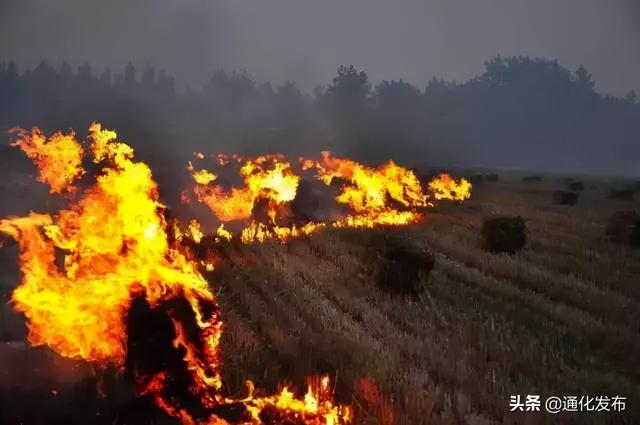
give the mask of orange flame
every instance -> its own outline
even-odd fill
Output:
[[[440,200],[444,199],[456,201],[463,201],[470,198],[471,194],[471,183],[466,180],[467,179],[462,178],[457,181],[447,174],[442,173],[429,183],[429,187],[433,194],[436,200]]]
[[[366,166],[349,159],[332,158],[328,151],[322,151],[322,160],[315,162],[305,159],[300,160],[303,169],[316,168],[316,177],[327,185],[331,185],[335,178],[344,181],[341,187],[341,193],[336,197],[336,201],[350,206],[355,213],[339,220],[333,225],[352,227],[373,227],[379,225],[405,225],[418,221],[422,215],[414,209],[428,206],[428,196],[423,192],[418,179],[413,172],[390,161],[386,164],[376,168]],[[407,209],[400,211],[400,207]]]
[[[33,213],[25,217],[12,217],[0,220],[0,231],[16,239],[20,246],[20,262],[22,281],[12,294],[12,302],[16,310],[25,314],[29,331],[29,340],[32,345],[47,345],[63,356],[91,361],[101,366],[112,365],[123,367],[127,336],[124,322],[134,298],[143,295],[152,308],[164,301],[181,298],[187,301],[193,312],[198,330],[196,342],[188,337],[180,322],[171,317],[174,324],[174,347],[184,349],[183,361],[193,380],[191,391],[208,408],[227,403],[243,403],[251,417],[243,423],[259,423],[262,410],[272,405],[285,418],[293,418],[307,424],[346,424],[352,421],[351,408],[334,405],[324,392],[309,391],[303,400],[297,398],[286,388],[273,397],[254,398],[251,392],[246,399],[238,401],[221,397],[220,343],[223,327],[214,296],[198,269],[197,264],[169,245],[169,231],[181,238],[180,228],[164,220],[156,184],[147,165],[133,160],[133,148],[116,141],[116,133],[102,129],[98,123],[90,127],[91,151],[94,161],[104,165],[93,186],[82,193],[78,201],[55,216]],[[163,395],[168,371],[140,378],[139,395],[150,395],[160,408],[186,425],[227,423],[213,414],[204,422],[196,419],[173,399]],[[43,171],[58,161],[58,149],[45,149],[31,157]],[[79,143],[72,137],[64,142],[72,151],[79,152]],[[64,258],[64,270],[58,269],[56,254]],[[25,147],[35,143],[22,133]],[[212,312],[204,313],[204,305],[215,307]],[[194,237],[196,225],[191,223],[190,235]],[[224,234],[221,226],[217,234]]]
[[[328,223],[313,222],[284,225],[279,224],[281,212],[296,196],[300,177],[293,173],[291,166],[280,154],[246,158],[236,155],[217,155],[219,165],[225,166],[231,163],[241,164],[240,172],[246,184],[241,188],[232,187],[230,191],[226,191],[221,187],[208,184],[217,179],[216,175],[206,170],[195,171],[191,162],[188,167],[196,184],[194,190],[199,201],[207,205],[220,221],[246,220],[247,224],[240,232],[240,240],[246,244],[271,240],[284,242],[291,238],[312,234],[327,224],[337,227],[365,227],[409,225],[418,221],[424,216],[422,210],[433,205],[413,171],[398,165],[392,161],[377,167],[369,167],[352,160],[332,157],[328,151],[323,151],[321,161],[299,158],[301,170],[316,169],[316,178],[328,186],[338,185],[340,192],[335,201],[349,206],[353,212]],[[461,201],[470,198],[471,184],[464,179],[456,180],[442,173],[428,184],[434,199]],[[254,213],[257,204],[266,205],[267,219],[256,218]],[[230,239],[232,234],[225,232],[225,238]]]
[[[146,164],[132,161],[133,151],[129,146],[114,141],[116,133],[102,130],[98,123],[91,126],[92,150],[95,162],[111,162],[98,177],[95,186],[85,192],[79,202],[67,210],[60,211],[56,217],[33,213],[26,217],[0,220],[0,230],[16,239],[21,247],[22,284],[11,295],[16,310],[25,314],[29,324],[29,340],[32,345],[48,345],[65,357],[80,358],[104,364],[123,365],[126,335],[122,320],[134,295],[144,294],[151,305],[184,294],[195,306],[197,298],[213,299],[207,288],[207,283],[182,255],[168,247],[164,221],[159,211],[164,207],[157,201],[157,187]],[[63,253],[64,270],[59,270],[55,262],[56,251]],[[49,158],[35,164],[46,167],[56,159]],[[77,152],[75,138],[66,142]],[[50,150],[40,154],[45,156],[58,154]],[[200,323],[204,328],[210,324]]]
[[[231,240],[233,236],[231,232],[224,228],[224,225],[225,224],[221,223],[216,230],[216,237],[221,241],[229,241]]]
[[[280,155],[267,155],[253,158],[233,157],[237,162],[241,163],[240,173],[244,181],[244,186],[240,188],[232,187],[229,192],[219,185],[211,187],[209,184],[217,179],[216,175],[206,170],[194,171],[192,165],[188,167],[196,184],[194,191],[198,200],[208,206],[217,218],[223,221],[240,220],[250,218],[254,206],[259,197],[269,201],[268,210],[269,217],[274,221],[277,207],[294,199],[299,181],[299,177],[292,172],[290,164]],[[221,163],[229,163],[226,157],[221,156]]]
[[[295,224],[290,227],[273,226],[269,226],[263,223],[252,221],[249,225],[242,230],[241,235],[241,240],[243,243],[250,244],[256,242],[263,242],[274,239],[283,242],[287,241],[288,239],[312,234],[319,228],[325,225],[322,223],[316,223],[310,222],[304,225],[296,228]]]
[[[13,129],[11,133],[17,133],[19,139],[11,145],[20,148],[35,164],[39,170],[38,181],[50,185],[50,193],[60,194],[66,191],[70,192],[74,191],[73,182],[84,174],[82,166],[83,149],[75,140],[75,134],[71,132],[65,135],[59,131],[47,139],[37,128],[33,128],[31,133],[21,129]]]

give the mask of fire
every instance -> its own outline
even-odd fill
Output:
[[[193,219],[189,222],[188,230],[189,228],[189,235],[194,242],[196,243],[200,243],[204,235],[204,234],[201,229],[200,223],[197,220]]]
[[[263,242],[274,239],[279,241],[284,242],[293,237],[299,237],[305,235],[309,235],[313,233],[319,228],[325,225],[322,223],[315,223],[311,222],[297,228],[295,224],[290,227],[270,226],[259,222],[253,221],[241,231],[241,240],[243,243],[250,244],[256,242]]]
[[[222,222],[216,233],[219,240],[229,240],[233,237],[232,233],[223,227],[224,222],[242,220],[249,222],[240,232],[240,240],[245,243],[262,242],[273,239],[283,242],[290,238],[310,234],[321,225],[311,222],[300,225],[292,224],[285,226],[278,222],[279,212],[295,198],[300,178],[292,169],[291,164],[281,155],[265,155],[254,157],[229,156],[221,154],[217,156],[217,161],[220,166],[235,164],[243,181],[243,186],[226,189],[220,185],[213,184],[218,179],[217,175],[205,169],[196,170],[190,162],[187,167],[195,183],[193,191],[198,201],[208,206],[214,215]],[[254,215],[263,214],[262,220],[255,221]],[[205,156],[196,156],[200,159]]]
[[[78,202],[54,216],[32,213],[26,217],[0,220],[0,230],[16,239],[22,248],[20,256],[23,280],[13,293],[12,300],[16,310],[25,314],[29,323],[29,340],[32,345],[47,345],[64,356],[120,366],[124,360],[126,335],[122,319],[126,314],[132,298],[143,293],[151,304],[183,294],[195,305],[197,298],[212,299],[207,288],[207,283],[181,254],[168,248],[164,220],[159,212],[163,207],[157,200],[157,187],[146,164],[132,161],[133,150],[125,144],[115,142],[115,133],[103,130],[97,123],[91,127],[92,151],[96,163],[108,162],[92,188],[86,191]],[[57,251],[64,257],[64,270],[59,270],[55,261]],[[35,163],[46,168],[56,158],[49,158]],[[80,145],[74,140],[68,139],[69,146]],[[41,155],[56,155],[50,149]]]
[[[47,139],[36,127],[30,133],[21,129],[13,129],[11,133],[17,133],[19,139],[11,145],[20,148],[35,164],[39,170],[37,181],[50,185],[50,193],[58,194],[69,191],[74,191],[73,182],[84,174],[81,162],[84,152],[81,145],[75,142],[75,136],[73,132],[66,134],[59,132]]]
[[[415,209],[428,206],[428,196],[423,192],[419,180],[412,171],[396,164],[392,161],[376,168],[366,166],[349,159],[333,158],[328,151],[323,151],[321,161],[313,161],[306,159],[301,159],[301,165],[303,169],[309,169],[315,167],[317,178],[327,185],[332,185],[334,179],[340,179],[345,182],[340,186],[341,193],[336,197],[336,201],[350,206],[354,213],[337,221],[334,225],[341,227],[373,227],[379,225],[404,225],[416,222],[421,218],[421,214]]]
[[[441,174],[429,182],[429,187],[434,195],[435,199],[440,200],[444,199],[456,201],[463,201],[470,198],[471,194],[471,183],[466,180],[467,179],[462,178],[457,181],[447,174]]]
[[[135,161],[133,148],[116,140],[116,134],[94,123],[90,129],[90,151],[94,161],[103,167],[96,178],[95,184],[70,201],[71,205],[54,216],[32,213],[25,217],[11,217],[0,220],[0,231],[12,237],[19,243],[22,280],[11,296],[14,308],[26,316],[30,343],[34,345],[46,345],[65,357],[90,361],[100,366],[124,366],[128,338],[125,321],[134,299],[143,297],[151,308],[159,308],[170,301],[183,300],[193,313],[196,332],[187,332],[170,306],[165,310],[173,324],[173,346],[184,353],[183,361],[192,381],[188,389],[206,410],[226,404],[241,404],[247,411],[242,423],[261,423],[261,414],[267,409],[276,409],[278,416],[310,424],[346,424],[352,421],[351,408],[333,405],[326,390],[309,390],[302,401],[286,388],[273,397],[254,398],[251,392],[246,399],[234,400],[221,395],[222,380],[220,373],[220,343],[223,327],[215,297],[198,269],[198,264],[170,245],[170,236],[177,238],[183,235],[178,227],[164,219],[164,207],[158,200],[158,190],[148,165]],[[22,142],[18,147],[29,146],[25,151],[41,170],[41,180],[50,184],[53,192],[70,189],[71,177],[56,181],[49,172],[61,162],[70,164],[65,158],[76,158],[82,150],[74,135],[67,136],[63,144],[54,149],[43,143],[41,133],[35,130],[30,134],[21,131]],[[160,408],[186,425],[222,424],[228,422],[212,414],[204,419],[196,417],[169,394],[170,370],[138,376],[139,394],[151,396]],[[244,169],[247,177],[265,173],[258,161]],[[276,199],[291,197],[291,191],[277,191],[265,185]],[[189,232],[191,237],[202,234],[196,222],[191,222]],[[73,174],[74,178],[85,173],[78,161]],[[59,268],[56,256],[62,257],[64,268]],[[217,230],[220,238],[226,230],[222,226]],[[43,151],[29,150],[40,145]]]
[[[378,226],[401,226],[418,222],[423,216],[424,208],[434,206],[430,199],[461,201],[470,198],[471,184],[464,179],[456,180],[446,174],[439,175],[428,184],[429,193],[425,192],[414,172],[391,161],[378,167],[370,167],[349,159],[332,157],[328,151],[323,151],[320,161],[300,157],[299,163],[303,171],[314,169],[318,180],[328,186],[339,186],[339,193],[335,200],[339,203],[349,206],[352,212],[331,222],[319,222],[291,223],[287,208],[296,197],[300,178],[281,154],[247,158],[236,155],[220,155],[216,157],[219,165],[239,164],[244,186],[240,188],[232,187],[228,191],[217,185],[211,185],[217,178],[216,174],[203,169],[196,171],[190,162],[188,168],[195,182],[194,192],[198,200],[207,205],[221,222],[244,219],[245,225],[240,232],[240,240],[247,244],[272,240],[284,242],[293,237],[308,236],[324,226],[370,228]],[[220,239],[229,240],[233,235],[226,230]],[[265,217],[256,217],[260,211],[266,212]]]
[[[266,155],[253,158],[232,157],[234,161],[240,164],[240,173],[245,184],[240,188],[232,187],[229,191],[219,185],[209,185],[217,180],[217,176],[206,170],[193,171],[192,164],[188,167],[196,184],[194,192],[198,200],[210,208],[214,215],[223,221],[241,220],[250,218],[255,204],[260,199],[266,199],[268,203],[268,215],[274,222],[277,208],[281,205],[294,199],[300,177],[294,174],[289,163],[280,155]],[[227,164],[230,160],[225,157],[220,157],[220,164]]]
[[[217,237],[219,241],[229,241],[231,240],[233,236],[231,232],[230,232],[226,229],[225,228],[223,223],[221,223],[216,230],[216,237]]]

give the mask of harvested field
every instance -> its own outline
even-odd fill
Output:
[[[308,373],[329,372],[338,379],[337,394],[348,399],[354,392],[362,423],[386,423],[392,411],[398,424],[420,424],[565,423],[570,424],[635,423],[640,414],[640,403],[628,402],[626,413],[549,415],[509,413],[509,395],[517,394],[566,395],[624,394],[632,400],[640,388],[640,253],[608,242],[604,230],[608,216],[620,205],[614,200],[604,200],[597,193],[574,209],[548,205],[552,187],[526,191],[523,183],[503,182],[477,190],[468,206],[447,206],[431,213],[422,225],[385,233],[401,236],[435,253],[436,261],[418,300],[385,294],[362,270],[368,233],[351,230],[325,230],[315,239],[293,241],[289,246],[267,245],[247,249],[261,259],[260,264],[223,271],[213,283],[218,292],[226,322],[224,368],[230,389],[237,392],[248,377],[269,388],[288,378],[299,384]],[[480,236],[483,211],[524,217],[527,221],[529,241],[525,251],[509,256],[484,253]],[[366,401],[361,386],[374,387],[382,396]]]
[[[505,178],[497,183],[476,188],[471,201],[461,205],[446,205],[430,211],[422,224],[402,229],[367,231],[325,229],[314,238],[294,240],[286,245],[271,243],[255,246],[237,246],[225,253],[225,264],[209,276],[220,303],[225,326],[222,343],[224,387],[230,394],[241,393],[245,379],[253,379],[257,387],[272,390],[286,380],[301,389],[305,376],[326,371],[337,381],[336,399],[354,404],[361,424],[429,424],[635,424],[640,416],[640,404],[636,400],[640,385],[640,251],[609,242],[604,231],[610,215],[622,207],[640,209],[640,202],[604,199],[603,192],[587,193],[575,209],[548,204],[554,189],[547,178],[536,187]],[[366,268],[367,248],[373,232],[399,238],[417,249],[425,249],[434,254],[435,264],[431,272],[422,274],[423,283],[418,297],[389,294],[379,287]],[[518,394],[563,395],[624,395],[629,397],[625,413],[603,413],[548,415],[544,413],[509,413],[509,396]],[[481,232],[483,217],[489,215],[523,216],[527,224],[527,248],[513,255],[491,254],[483,250]]]

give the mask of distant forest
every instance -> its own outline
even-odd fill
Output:
[[[75,69],[65,63],[58,69],[44,61],[32,70],[20,71],[14,62],[0,64],[0,129],[37,126],[47,131],[75,129],[82,137],[94,119],[115,130],[144,156],[159,163],[189,158],[194,151],[209,153],[230,152],[249,154],[272,152],[312,155],[325,148],[373,164],[392,158],[412,166],[508,166],[550,170],[640,174],[640,100],[632,90],[623,98],[602,95],[595,91],[595,81],[583,66],[572,72],[554,60],[518,56],[505,58],[498,56],[485,63],[485,73],[465,82],[455,82],[434,78],[423,88],[401,81],[385,81],[373,86],[365,72],[350,66],[340,66],[332,82],[309,95],[303,94],[293,81],[274,88],[270,83],[257,83],[248,73],[216,71],[202,88],[177,90],[174,77],[149,65],[138,70],[130,62],[122,72],[96,71],[87,63]]]

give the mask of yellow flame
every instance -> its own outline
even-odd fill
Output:
[[[71,192],[75,190],[72,184],[86,172],[82,167],[82,159],[84,152],[82,146],[76,142],[74,133],[65,134],[58,132],[49,138],[45,137],[38,128],[33,128],[30,133],[19,128],[11,130],[11,133],[16,133],[19,139],[11,145],[21,149],[35,164],[39,170],[37,181],[50,185],[50,193],[62,193],[67,191]]]
[[[466,179],[462,178],[457,181],[447,174],[441,174],[435,178],[428,184],[436,200],[444,200],[442,199],[457,201],[463,201],[470,198],[472,185]]]
[[[101,366],[110,365],[123,366],[127,336],[124,321],[134,297],[143,296],[153,308],[163,301],[181,297],[190,304],[198,328],[197,341],[193,341],[180,322],[171,317],[174,325],[174,347],[183,349],[185,365],[192,378],[191,390],[207,408],[226,403],[242,402],[251,416],[251,423],[260,424],[260,412],[268,406],[276,406],[283,415],[309,425],[352,422],[351,408],[333,405],[323,391],[309,390],[302,400],[286,388],[272,397],[254,398],[251,391],[248,398],[237,401],[220,396],[220,342],[223,326],[214,297],[195,262],[169,246],[167,230],[182,236],[178,225],[165,222],[155,182],[147,165],[133,160],[133,148],[116,140],[115,132],[103,130],[99,124],[93,124],[90,129],[94,161],[105,164],[94,185],[81,194],[79,200],[55,216],[33,213],[25,217],[12,217],[0,220],[0,231],[16,239],[20,246],[20,263],[22,280],[11,296],[16,310],[26,315],[30,342],[34,345],[47,345],[63,356],[88,360]],[[227,422],[213,415],[205,422],[194,419],[193,414],[172,398],[163,396],[170,370],[144,378],[139,394],[151,396],[160,408],[186,425],[222,424]],[[44,170],[57,160],[43,156],[59,154],[54,150],[45,150],[33,161]],[[64,270],[59,269],[56,262],[56,250],[64,256]],[[199,227],[192,223],[190,234],[194,235]]]

